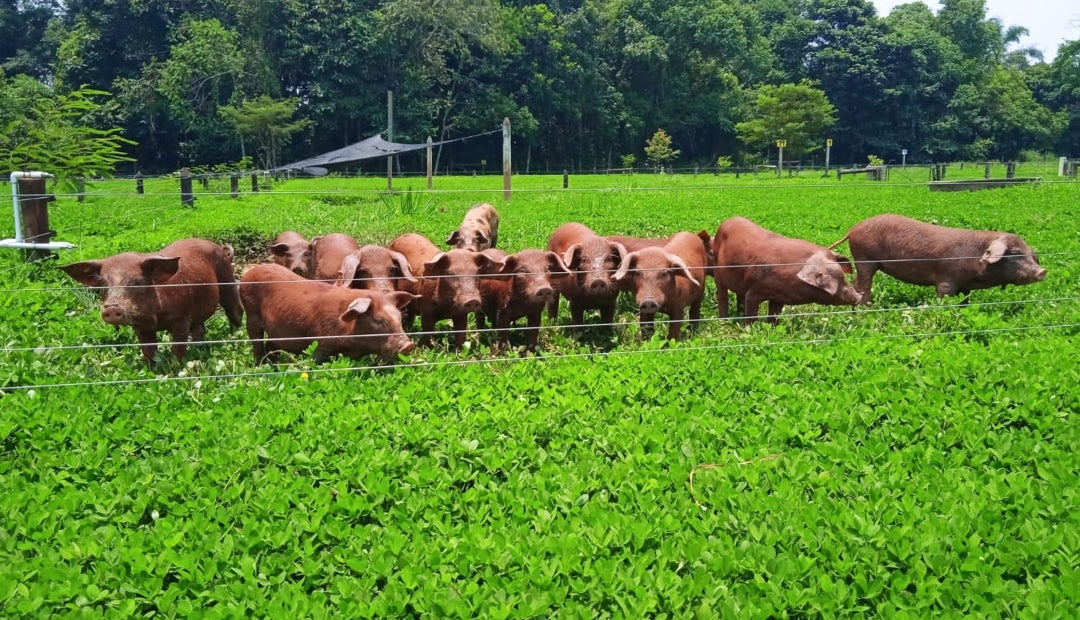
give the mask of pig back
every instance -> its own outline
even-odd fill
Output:
[[[324,236],[316,237],[312,242],[312,275],[315,280],[334,282],[337,278],[340,270],[346,256],[360,248],[359,244],[351,236],[341,233],[331,233]]]

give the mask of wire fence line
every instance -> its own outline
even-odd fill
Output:
[[[82,285],[10,288],[0,288],[0,294],[12,294],[30,292],[102,291],[106,289],[153,289],[218,287],[226,283],[214,281],[206,282],[144,284],[127,284],[119,283],[100,286],[86,286]],[[981,256],[964,256],[928,257],[861,261],[849,260],[854,267],[865,264],[913,263],[982,260]],[[327,279],[307,278],[300,279],[245,281],[241,279],[235,282],[241,286],[275,284],[303,286],[315,282],[333,284],[344,283],[340,277]],[[712,265],[700,267],[706,271],[706,278],[715,270],[790,267],[803,266],[806,262],[782,262],[778,263],[757,263],[733,265]],[[1019,254],[1005,255],[1003,259],[1030,257],[1038,259],[1080,256],[1080,251],[1030,254]],[[476,273],[475,277],[481,279],[506,279],[515,275],[544,275],[549,272],[530,272],[507,273]],[[415,280],[437,280],[461,278],[462,274],[414,275]],[[617,268],[582,271],[570,270],[570,274],[614,274],[622,269]],[[665,271],[668,267],[652,268],[626,268],[626,273],[643,273]],[[379,277],[353,277],[348,282],[360,282],[379,281],[387,279]],[[405,276],[390,276],[390,280],[403,280]],[[49,263],[52,259],[40,259],[36,263]],[[12,270],[19,270],[22,266],[14,266]],[[145,253],[152,256],[156,253]]]
[[[449,329],[426,331],[406,331],[404,335],[418,339],[429,337],[463,334],[485,334],[543,332],[560,332],[572,330],[604,328],[626,328],[636,322],[599,322],[575,324],[571,323],[541,325],[537,327],[521,326],[511,326],[506,328],[490,327],[459,330]],[[844,308],[799,312],[786,312],[776,316],[788,320],[798,318],[839,317],[863,315],[926,313],[957,310],[960,306],[950,304],[924,305],[917,306],[878,308]],[[32,352],[41,355],[54,352],[75,351],[89,351],[103,349],[134,349],[145,345],[137,342],[117,343],[91,343],[51,345],[0,346],[0,354]],[[337,341],[387,338],[388,333],[374,334],[346,334],[321,336],[275,337],[267,336],[259,340],[285,343],[318,340]],[[970,308],[1023,306],[1072,302],[1080,301],[1080,296],[968,303],[966,307]],[[678,321],[657,318],[655,325],[664,326],[677,322],[690,326],[742,323],[746,317],[738,316],[722,317],[704,317],[693,320],[686,318]],[[214,345],[251,344],[249,338],[225,338],[193,342],[187,344]],[[769,318],[769,313],[758,315],[759,320]],[[165,341],[156,344],[167,345],[172,343]]]
[[[590,359],[621,356],[676,354],[693,352],[774,348],[793,346],[825,345],[874,339],[915,339],[1029,332],[1039,330],[1066,330],[1080,328],[1080,323],[1062,323],[1049,325],[957,330],[832,338],[819,338],[770,342],[730,342],[706,345],[678,346],[659,349],[617,350],[557,354],[541,356],[419,361],[413,363],[352,366],[345,368],[309,368],[227,373],[160,375],[150,378],[65,382],[30,385],[16,385],[0,387],[0,394],[7,392],[32,392],[44,389],[142,385],[154,383],[186,382],[201,385],[202,380],[257,379],[277,379],[287,375],[341,374],[369,371],[397,369],[409,369],[416,370],[455,366],[536,363],[573,359]]]

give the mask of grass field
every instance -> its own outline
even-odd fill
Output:
[[[0,498],[0,616],[515,617],[668,617],[947,616],[1069,618],[1080,612],[1080,437],[1077,341],[1080,325],[1080,185],[1020,168],[1018,176],[1044,175],[1040,185],[973,193],[930,193],[925,169],[896,170],[885,184],[854,178],[681,175],[572,175],[516,177],[512,201],[503,202],[499,177],[436,178],[433,193],[417,178],[395,179],[396,195],[379,178],[290,180],[234,201],[221,178],[200,193],[195,209],[181,209],[175,179],[147,180],[145,196],[134,196],[132,181],[100,182],[82,204],[65,195],[50,207],[51,227],[79,248],[60,257],[67,263],[129,250],[151,251],[193,234],[236,246],[240,264],[265,259],[264,244],[283,229],[311,236],[337,230],[377,244],[414,230],[441,242],[473,202],[490,201],[501,211],[500,248],[540,247],[563,221],[581,221],[601,233],[657,236],[715,228],[724,218],[740,214],[778,232],[829,245],[862,218],[889,211],[949,226],[1015,231],[1037,250],[1049,276],[1040,284],[974,292],[969,307],[878,274],[873,308],[789,307],[777,327],[717,321],[711,281],[701,324],[679,343],[640,339],[629,300],[622,301],[615,331],[592,326],[576,339],[559,324],[545,324],[539,359],[490,354],[491,333],[471,335],[467,351],[452,354],[439,342],[391,369],[343,360],[316,367],[301,355],[276,368],[252,365],[250,348],[219,314],[209,324],[210,345],[192,348],[183,367],[163,350],[154,369],[144,367],[130,329],[116,331],[99,320],[97,300],[48,262],[28,265],[14,252],[0,254]]]

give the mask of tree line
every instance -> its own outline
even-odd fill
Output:
[[[306,3],[281,0],[0,0],[0,152],[9,152],[41,100],[95,95],[81,122],[102,131],[118,129],[131,169],[158,171],[250,159],[261,167],[337,148],[387,129],[387,90],[394,93],[394,140],[409,142],[450,139],[495,130],[505,116],[513,121],[516,170],[536,172],[613,167],[645,157],[644,147],[659,129],[667,132],[682,164],[747,165],[775,157],[775,140],[788,140],[787,158],[820,161],[825,138],[833,139],[833,162],[865,162],[869,156],[897,161],[905,148],[908,162],[1020,158],[1033,151],[1076,156],[1080,146],[1080,39],[1063,43],[1050,63],[1035,50],[1016,47],[1026,29],[988,18],[985,0],[942,0],[937,14],[920,2],[905,3],[882,17],[867,0],[489,0],[312,0]],[[498,146],[461,142],[443,152],[443,165],[475,166]]]

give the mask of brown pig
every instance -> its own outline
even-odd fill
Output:
[[[248,317],[247,329],[256,365],[278,349],[300,354],[315,341],[314,359],[318,364],[339,353],[355,360],[372,353],[389,362],[396,361],[398,354],[408,354],[415,345],[402,331],[400,309],[415,298],[408,292],[385,293],[339,287],[323,282],[304,279],[276,264],[255,265],[245,273],[240,283],[240,296]]]
[[[451,234],[446,241],[447,245],[456,249],[463,249],[478,251],[496,247],[498,234],[499,215],[492,205],[485,203],[480,203],[472,207],[466,214],[460,227]]]
[[[397,237],[389,244],[388,249],[404,256],[415,279],[423,276],[426,262],[438,255],[441,251],[431,240],[419,233],[406,233]],[[405,308],[403,322],[407,330],[413,329],[416,315],[419,313],[416,301]],[[400,283],[402,289],[417,295],[421,295],[421,281],[405,281]]]
[[[312,278],[319,281],[332,282],[337,280],[343,263],[346,256],[360,248],[359,244],[351,236],[341,233],[332,233],[315,238],[312,242]]]
[[[713,241],[716,263],[712,271],[716,282],[719,317],[728,317],[728,290],[735,292],[738,300],[744,301],[747,321],[752,322],[757,319],[760,303],[769,301],[769,321],[775,323],[784,306],[811,303],[834,305],[856,305],[861,297],[844,276],[852,271],[849,260],[827,248],[799,239],[790,238],[765,229],[743,217],[732,217],[721,224]]]
[[[416,300],[415,306],[421,318],[421,324],[425,340],[429,340],[438,320],[451,319],[455,336],[455,349],[461,349],[465,340],[469,313],[480,313],[482,306],[479,278],[499,272],[504,263],[483,253],[454,249],[439,253],[424,264],[420,298]]]
[[[609,240],[623,245],[627,252],[634,252],[649,247],[661,247],[667,244],[674,237],[662,238],[645,238],[616,235],[606,235],[605,237]],[[697,234],[703,246],[710,265],[713,263],[711,236],[708,231],[703,230],[697,233]]]
[[[624,246],[595,234],[591,229],[579,223],[571,222],[558,227],[549,238],[546,250],[558,253],[573,277],[564,278],[556,287],[556,294],[548,307],[549,317],[553,319],[557,316],[560,293],[567,298],[570,308],[572,324],[578,326],[583,325],[585,309],[599,309],[601,323],[609,325],[613,322],[619,288],[613,277],[627,252]]]
[[[273,256],[273,262],[289,269],[302,277],[309,278],[312,274],[312,244],[297,232],[287,231],[278,235],[273,244],[268,248]]]
[[[485,250],[486,254],[504,262],[497,276],[483,277],[480,282],[483,301],[484,311],[498,330],[497,348],[505,347],[509,341],[509,326],[515,321],[523,317],[527,318],[526,348],[523,355],[536,351],[543,310],[555,296],[554,283],[571,275],[556,252],[527,249],[508,256],[492,255],[498,250]]]
[[[970,291],[1009,284],[1022,285],[1043,281],[1047,272],[1040,264],[1034,251],[1017,235],[1005,232],[972,230],[939,226],[894,214],[883,214],[866,219],[852,227],[845,237],[829,247],[834,248],[847,240],[856,266],[855,288],[861,293],[863,303],[871,303],[871,285],[874,274],[880,270],[904,282],[935,287],[938,297],[959,294],[964,295],[963,303],[967,303]]]
[[[101,259],[70,264],[60,267],[78,282],[103,291],[102,318],[106,323],[116,326],[129,325],[133,327],[146,363],[151,365],[157,348],[157,331],[169,331],[172,337],[172,353],[181,363],[186,353],[188,339],[201,342],[205,337],[205,322],[220,304],[233,328],[240,327],[242,311],[231,261],[232,249],[199,238],[189,238],[174,242],[155,254],[128,252]]]
[[[655,314],[660,311],[670,316],[668,339],[677,339],[680,333],[685,311],[688,306],[690,322],[700,321],[700,310],[704,292],[704,282],[709,262],[700,237],[688,232],[674,234],[667,243],[661,247],[649,246],[627,253],[613,279],[634,292],[640,315],[639,319],[642,334],[646,337],[651,336]]]
[[[366,245],[345,256],[335,285],[360,289],[375,290],[386,293],[413,287],[419,284],[419,280],[413,275],[407,259],[402,254],[377,245]]]

